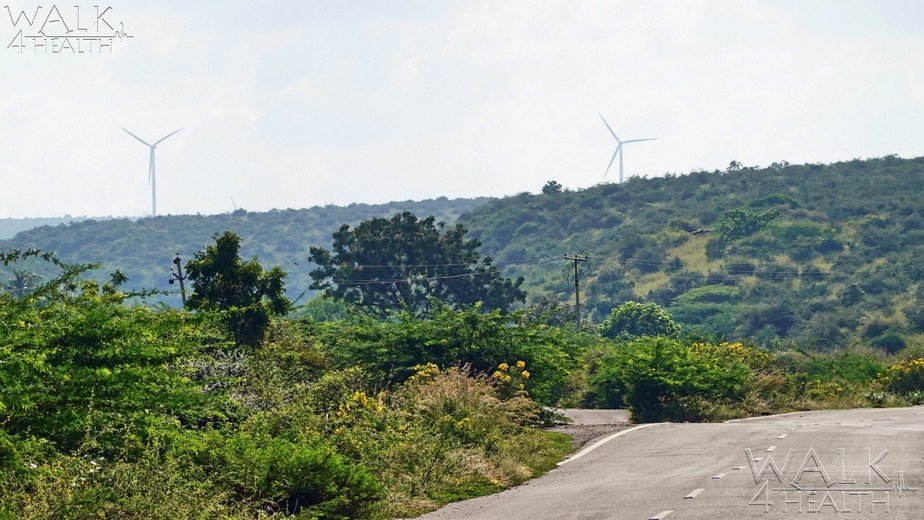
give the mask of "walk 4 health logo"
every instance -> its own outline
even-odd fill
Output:
[[[790,450],[781,468],[771,456],[755,458],[749,448],[745,450],[753,479],[758,489],[747,505],[761,506],[765,512],[788,513],[830,513],[881,514],[890,512],[895,503],[911,493],[919,494],[919,489],[909,486],[903,469],[890,465],[888,459],[890,453],[886,448],[876,454],[869,448],[865,448],[865,453],[849,461],[843,448],[836,450],[837,457],[834,462],[841,476],[834,479],[813,447],[808,449],[798,469],[789,477],[787,473],[793,465],[795,450]]]
[[[9,24],[11,38],[6,46],[6,50],[21,53],[30,52],[34,54],[100,54],[113,52],[113,45],[135,37],[126,31],[125,24],[117,19],[111,7],[99,5],[83,6],[75,5],[60,8],[53,4],[49,6],[38,6],[28,9],[15,10],[7,5],[3,7]]]

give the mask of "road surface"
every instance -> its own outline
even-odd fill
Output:
[[[481,519],[487,520],[592,519],[660,519],[673,520],[875,518],[902,520],[923,520],[924,512],[924,407],[905,408],[814,411],[714,424],[655,424],[619,431],[590,444],[544,476],[504,492],[449,505],[420,518],[430,520]],[[775,475],[770,459],[782,475]]]

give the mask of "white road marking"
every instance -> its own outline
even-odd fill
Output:
[[[789,435],[784,433],[778,436],[777,439],[784,439]]]
[[[724,472],[719,474],[718,474],[711,477],[713,480],[717,480],[723,478],[723,477],[728,474]]]
[[[667,510],[661,512],[654,516],[650,516],[648,520],[662,520],[667,517],[671,512],[672,514],[672,510]]]
[[[647,423],[614,433],[594,443],[590,446],[582,450],[573,456],[559,463],[556,465],[561,466],[580,458],[606,443],[618,437],[643,428],[660,425],[665,423]]]
[[[766,452],[773,452],[776,448],[777,446],[774,445],[767,448]]]
[[[755,462],[759,462],[764,458],[762,457],[756,457],[752,460]]]
[[[705,490],[702,488],[697,488],[684,497],[684,499],[692,499],[696,497],[699,494]]]
[[[746,467],[742,466],[736,466],[732,468],[732,469],[736,471],[742,470]]]

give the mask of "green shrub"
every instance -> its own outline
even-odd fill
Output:
[[[873,340],[875,346],[882,349],[891,354],[897,353],[907,345],[905,338],[896,331],[889,329],[881,335]]]
[[[833,235],[832,230],[820,224],[809,221],[787,221],[776,223],[770,226],[769,231],[775,237],[789,241],[802,237],[829,237]]]
[[[177,311],[124,306],[117,297],[100,296],[94,287],[86,286],[85,291],[76,295],[61,294],[48,297],[40,304],[27,300],[0,303],[0,346],[0,422],[10,434],[26,433],[52,442],[64,451],[86,445],[103,452],[115,453],[138,446],[154,433],[174,430],[180,422],[192,422],[202,417],[218,415],[213,397],[204,393],[181,361],[197,354],[205,345],[221,342],[222,338],[209,324],[207,317],[196,317]]]
[[[672,336],[680,330],[666,310],[654,303],[643,303],[631,301],[614,308],[599,327],[600,333],[604,336],[612,338],[618,337],[657,336]]]
[[[808,380],[829,381],[840,380],[849,384],[866,385],[878,378],[886,368],[883,362],[868,354],[851,352],[837,352],[839,353],[826,354],[816,353],[809,356],[796,353],[787,353],[778,357],[777,364],[789,374],[800,374]]]
[[[741,296],[741,289],[735,286],[719,285],[710,285],[692,289],[674,299],[673,305],[686,305],[696,303],[718,303],[731,302],[739,300]]]
[[[304,323],[307,333],[318,341],[331,360],[340,367],[355,366],[361,368],[374,383],[391,387],[413,375],[415,366],[433,363],[441,368],[466,365],[476,373],[491,374],[500,363],[521,359],[529,365],[531,374],[531,396],[541,403],[554,404],[568,393],[570,373],[579,368],[581,345],[595,340],[590,336],[525,320],[522,314],[504,315],[499,312],[483,313],[477,308],[458,311],[443,308],[431,319],[421,319],[403,313],[393,321],[382,321],[366,317],[349,321],[330,323]]]
[[[748,379],[754,373],[743,357],[729,354],[732,347],[701,344],[661,337],[638,339],[627,343],[614,345],[600,362],[596,373],[591,376],[592,385],[605,404],[625,403],[631,411],[633,419],[640,422],[649,422],[663,420],[700,420],[709,416],[705,403],[731,404],[741,400],[745,395]]]
[[[773,193],[753,200],[750,204],[750,206],[756,208],[770,206],[787,206],[794,209],[801,206],[800,202],[796,199],[786,194]]]
[[[884,383],[887,388],[897,393],[904,394],[908,394],[924,392],[924,358],[918,358],[916,359],[909,359],[890,366],[883,376]]]
[[[238,499],[254,503],[267,512],[299,513],[308,518],[357,518],[365,516],[382,496],[382,487],[365,468],[344,458],[319,439],[309,437],[281,438],[258,432],[241,431],[226,437],[216,433],[209,437],[204,451],[196,455],[199,463],[209,468],[224,488],[233,490]]]

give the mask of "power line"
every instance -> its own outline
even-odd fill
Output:
[[[347,267],[355,269],[380,268],[395,269],[401,269],[423,267],[455,267],[470,266],[479,262],[458,262],[456,263],[413,264],[381,264],[377,265],[353,264],[346,263],[342,264],[313,264],[319,267],[333,267],[338,268],[343,267]],[[511,265],[522,265],[544,263],[550,262],[554,258],[544,257],[539,259],[527,260],[517,260],[493,262],[489,265],[496,267]]]
[[[919,268],[914,265],[899,268],[879,269],[874,265],[866,265],[851,271],[833,268],[826,271],[784,270],[765,271],[756,266],[752,269],[710,269],[705,272],[692,271],[706,276],[713,274],[722,274],[761,278],[771,280],[782,280],[787,278],[810,279],[820,279],[832,277],[856,275],[865,272],[884,274],[907,272]],[[490,265],[490,269],[486,271],[448,275],[442,275],[420,278],[371,279],[340,283],[340,285],[349,285],[407,283],[411,281],[427,281],[467,277],[496,272],[500,273],[502,267],[515,266],[535,266],[558,262],[563,256],[555,255],[541,258],[498,262]],[[372,265],[326,264],[315,264],[322,267],[349,267],[353,269],[380,268],[393,270],[416,268],[459,267],[470,266],[475,262],[467,263],[456,262],[456,263],[408,264],[389,265],[383,264]],[[630,264],[660,266],[670,265],[673,261],[626,259],[619,258],[620,264]],[[617,272],[615,268],[596,272],[596,275]],[[618,254],[612,253],[601,258],[618,258]],[[564,259],[575,261],[570,255],[565,254]],[[912,255],[912,258],[924,257],[924,255]]]
[[[357,285],[380,284],[411,283],[449,279],[455,279],[473,276],[494,275],[498,275],[502,274],[500,269],[496,267],[483,271],[478,271],[453,275],[442,275],[425,277],[415,276],[411,276],[403,278],[383,279],[372,279],[352,281],[334,282],[338,285]],[[550,263],[558,261],[552,258],[548,260],[540,260],[529,262],[535,265],[542,263]]]
[[[414,283],[426,281],[461,278],[472,276],[478,276],[500,274],[500,269],[491,269],[486,271],[474,272],[455,275],[451,275],[427,277],[412,277],[397,279],[381,280],[377,279],[354,281],[334,282],[338,285],[359,285],[382,284],[409,283]]]

